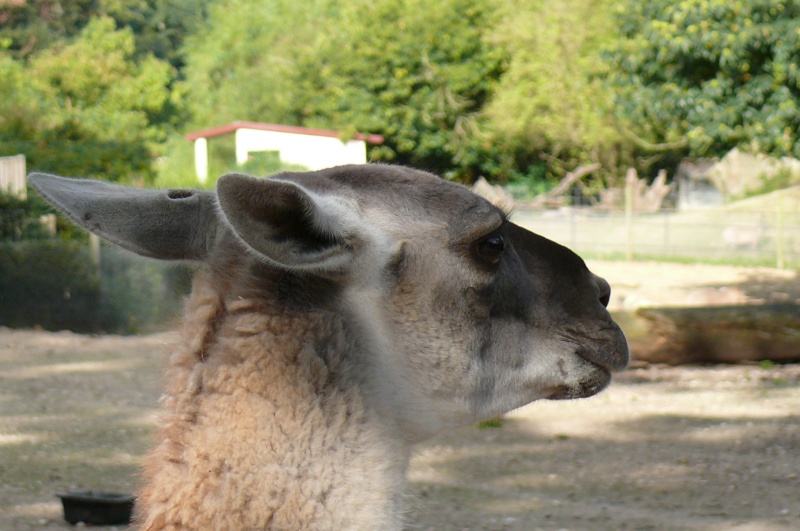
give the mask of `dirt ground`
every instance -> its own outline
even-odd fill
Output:
[[[536,403],[508,414],[496,428],[467,427],[421,444],[411,464],[409,495],[411,529],[476,530],[797,530],[800,522],[800,365],[669,367],[636,363],[603,393],[587,400]],[[153,433],[165,350],[174,337],[169,333],[138,337],[94,336],[0,329],[0,530],[67,529],[55,493],[77,488],[133,492],[138,465]],[[795,272],[725,267],[593,262],[589,265],[615,286],[612,308],[620,310],[646,305],[696,305],[769,300],[800,300],[800,280]]]

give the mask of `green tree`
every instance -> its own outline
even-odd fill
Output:
[[[486,111],[491,126],[514,151],[519,170],[536,174],[536,167],[543,164],[542,159],[547,160],[549,173],[559,175],[584,162],[603,162],[606,170],[614,173],[622,142],[612,112],[613,93],[598,78],[609,67],[601,61],[601,50],[617,37],[612,12],[613,0],[506,0],[501,21],[492,31],[492,40],[509,51],[510,61],[508,70],[499,81]]]
[[[616,106],[620,116],[631,123],[630,136],[644,149],[669,151],[682,150],[696,156],[721,155],[735,146],[775,155],[800,154],[800,0],[653,0],[648,2],[630,1],[623,4],[617,14],[623,37],[612,49],[609,58],[616,75],[612,78],[617,91]]]
[[[387,144],[373,150],[372,158],[419,166],[455,178],[469,181],[481,174],[498,174],[496,147],[481,121],[480,112],[505,68],[507,57],[504,50],[487,42],[484,35],[494,22],[496,13],[493,3],[486,0],[448,0],[432,3],[421,0],[390,1],[379,0],[343,6],[339,31],[318,37],[318,53],[306,55],[299,66],[297,83],[302,87],[297,111],[303,122],[321,125],[327,123],[345,131],[358,130],[384,134]]]
[[[182,47],[186,37],[200,29],[207,16],[209,7],[213,0],[101,0],[99,14],[109,16],[115,20],[117,28],[129,28],[135,36],[137,58],[151,55],[169,62],[179,71],[184,65]]]
[[[301,3],[288,0],[248,1],[237,3],[220,2],[212,6],[205,30],[188,39],[185,91],[194,126],[203,127],[235,120],[252,120],[337,129],[349,134],[357,131],[384,134],[387,143],[371,151],[372,158],[416,165],[465,179],[493,170],[491,153],[495,146],[482,135],[479,112],[504,68],[505,52],[485,42],[483,31],[492,24],[493,8],[489,0],[449,0],[433,3],[416,0],[335,1],[318,0]]]
[[[177,88],[185,97],[190,116],[190,127],[207,127],[237,120],[253,120],[301,125],[293,113],[294,101],[298,96],[298,89],[292,85],[296,64],[301,54],[306,53],[310,42],[329,25],[336,26],[332,0],[309,0],[303,3],[292,0],[247,0],[232,2],[220,0],[210,5],[208,18],[200,30],[188,37],[185,46],[186,66],[184,70],[185,81]]]
[[[0,155],[14,155],[20,149],[12,145],[19,139],[26,139],[36,134],[37,124],[40,118],[44,114],[43,103],[37,92],[30,87],[29,77],[22,62],[13,59],[10,54],[0,52],[0,141]]]
[[[4,48],[16,58],[25,58],[58,42],[72,37],[78,34],[93,16],[97,14],[98,6],[97,0],[63,0],[56,2],[50,1],[34,0],[32,1],[18,1],[0,2],[0,48]]]
[[[29,0],[0,2],[0,48],[4,48],[17,59],[23,59],[74,37],[94,18],[108,16],[114,19],[117,29],[129,28],[135,35],[137,58],[151,54],[158,58],[167,60],[178,69],[183,65],[180,49],[186,35],[198,28],[205,18],[211,0]]]
[[[0,117],[0,154],[25,153],[31,169],[75,175],[147,180],[152,177],[153,147],[166,135],[162,127],[152,126],[152,117],[160,112],[166,102],[171,73],[168,63],[149,57],[135,62],[134,38],[130,30],[115,30],[113,20],[109,18],[92,19],[74,41],[45,50],[32,56],[27,64],[21,64],[7,55],[0,57],[0,93],[6,96],[0,104],[4,114]]]

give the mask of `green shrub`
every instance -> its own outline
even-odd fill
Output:
[[[495,418],[489,419],[481,422],[477,425],[478,429],[502,428],[504,421],[503,417],[497,417]]]
[[[0,191],[0,241],[18,241],[28,239],[36,239],[49,236],[38,217],[53,211],[38,194],[29,192],[27,199],[21,199],[13,195]]]
[[[26,327],[39,326],[50,330],[69,329],[80,332],[99,332],[96,314],[100,298],[99,282],[85,245],[78,242],[58,240],[40,240],[38,241],[8,242],[0,243],[0,325],[12,327]]]
[[[83,333],[111,332],[116,333],[132,333],[165,329],[178,312],[183,295],[188,292],[190,269],[145,259],[110,247],[102,247],[100,272],[93,264],[85,242],[51,239],[46,240],[0,243],[0,326],[17,327],[39,327],[49,330],[70,330]]]
[[[98,322],[103,330],[121,333],[132,333],[166,329],[180,309],[183,295],[187,293],[190,286],[184,279],[190,275],[188,267],[154,261],[111,246],[102,246],[101,251],[100,284],[100,305],[98,309]]]

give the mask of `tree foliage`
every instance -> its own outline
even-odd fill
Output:
[[[598,48],[602,45],[609,30],[608,17],[590,16],[594,12],[604,13],[609,2],[602,0],[591,2],[568,0],[568,1],[535,3],[520,1],[509,2],[509,11],[495,31],[495,40],[510,50],[511,61],[508,71],[499,82],[488,110],[496,128],[517,141],[525,139],[531,147],[542,149],[555,145],[582,147],[603,142],[607,128],[603,123],[603,114],[610,106],[610,95],[591,75],[604,67],[598,60]]]
[[[346,137],[356,132],[383,133],[387,143],[370,149],[371,159],[415,165],[465,182],[481,175],[497,182],[524,176],[523,183],[540,182],[590,162],[602,162],[600,177],[621,176],[636,154],[669,157],[720,155],[735,146],[776,155],[800,154],[800,0],[499,0],[305,0],[38,0],[0,3],[0,155],[26,153],[31,168],[77,175],[100,175],[148,181],[156,171],[192,178],[192,150],[182,133],[240,119],[336,129]],[[655,159],[638,158],[640,171]]]
[[[31,168],[77,175],[106,175],[110,178],[150,180],[155,172],[155,151],[163,151],[163,141],[168,131],[181,126],[186,119],[181,92],[174,90],[173,80],[179,77],[183,64],[183,39],[200,26],[206,15],[210,0],[34,0],[23,2],[0,2],[0,155],[24,153]]]
[[[111,17],[115,21],[117,28],[126,28],[131,30],[135,38],[137,58],[150,55],[167,61],[177,69],[183,68],[184,62],[182,47],[185,39],[200,28],[207,16],[209,7],[213,0],[102,0],[99,15]]]
[[[75,36],[80,32],[94,15],[98,14],[97,0],[62,0],[58,2],[35,0],[33,1],[12,1],[0,3],[0,49],[5,49],[16,58],[25,58],[38,51],[44,50],[58,42]]]
[[[33,54],[25,64],[5,54],[0,59],[0,100],[0,154],[26,153],[29,168],[73,175],[102,176],[119,179],[149,179],[152,175],[152,144],[164,138],[164,132],[153,120],[166,103],[171,73],[168,64],[150,56],[136,62],[134,39],[131,30],[115,30],[113,19],[99,18],[90,21],[74,40]]]
[[[135,36],[136,58],[150,55],[167,60],[177,68],[182,66],[181,46],[186,35],[197,29],[205,18],[210,0],[29,0],[0,2],[0,49],[4,49],[16,59],[23,59],[75,37],[95,18],[111,17],[114,21],[117,29],[128,28]]]
[[[184,70],[185,81],[178,89],[185,95],[191,127],[207,127],[237,120],[251,120],[302,125],[294,114],[295,98],[301,97],[300,90],[293,86],[296,65],[303,54],[310,53],[312,43],[327,23],[335,27],[335,10],[331,10],[334,2],[327,0],[310,0],[302,3],[291,0],[246,0],[235,2],[221,0],[211,4],[208,18],[201,30],[187,38],[185,50],[187,64]]]
[[[329,123],[343,130],[359,130],[384,134],[387,143],[372,152],[374,158],[419,166],[456,178],[471,180],[479,175],[496,173],[493,163],[495,149],[483,126],[481,111],[506,66],[506,51],[487,42],[484,35],[497,15],[493,3],[486,0],[449,0],[433,3],[422,0],[381,1],[352,5],[342,11],[342,30],[320,39],[319,53],[307,55],[298,72],[303,104],[299,109],[303,120],[310,124]]]
[[[613,0],[509,0],[503,3],[502,17],[492,32],[492,41],[505,48],[510,58],[508,70],[498,82],[486,111],[492,128],[513,151],[517,170],[524,174],[526,165],[542,165],[541,159],[547,160],[550,172],[560,175],[582,163],[603,161],[609,170],[616,170],[616,160],[621,154],[621,139],[611,110],[613,94],[598,78],[609,68],[601,59],[601,50],[610,44],[617,35],[612,12]]]
[[[654,0],[646,2],[626,2],[618,13],[623,37],[612,48],[609,58],[617,75],[613,76],[618,111],[630,124],[632,135],[640,145],[664,144],[666,149],[684,148],[682,152],[697,156],[721,155],[735,146],[771,154],[800,156],[800,21],[800,2],[796,0]]]
[[[186,77],[188,100],[195,124],[204,126],[235,120],[252,120],[339,129],[346,134],[358,131],[384,134],[387,143],[371,152],[372,160],[386,160],[417,165],[444,173],[467,174],[478,171],[483,161],[473,153],[479,147],[476,117],[504,67],[504,52],[487,45],[482,35],[492,16],[491,3],[486,0],[449,0],[433,3],[420,0],[343,2],[320,0],[299,4],[290,0],[252,1],[234,4],[220,3],[214,6],[205,31],[188,42]]]

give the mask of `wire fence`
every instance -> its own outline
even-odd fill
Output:
[[[653,214],[636,214],[629,217],[623,212],[608,212],[587,206],[567,207],[556,210],[518,208],[514,215],[515,222],[537,233],[582,253],[613,258],[640,258],[688,261],[755,264],[782,267],[800,267],[800,202],[789,208],[776,208],[772,210],[739,210],[727,208],[712,208],[688,211],[665,209]],[[31,216],[18,202],[7,204],[0,203],[0,242],[20,242],[52,239],[65,230],[77,231],[72,224],[51,213]],[[95,259],[97,252],[90,241],[87,245]]]
[[[190,270],[145,259],[90,238],[66,221],[27,200],[0,193],[0,326],[28,327],[39,326],[49,329],[128,332],[164,328],[180,308],[180,300],[189,288]],[[687,211],[669,209],[650,214],[603,211],[593,207],[567,207],[556,210],[537,210],[518,208],[514,216],[515,222],[539,234],[569,247],[586,258],[668,260],[769,266],[783,268],[800,268],[800,200],[784,204],[779,200],[772,209],[739,209],[727,207]]]
[[[602,212],[591,208],[571,207],[553,211],[518,210],[514,218],[515,222],[541,235],[589,256],[624,259],[649,259],[759,265],[777,267],[800,267],[800,212],[780,210],[740,211],[722,208],[707,209],[695,211],[664,210],[657,213],[629,215],[617,212]]]
[[[23,241],[51,239],[56,237],[57,218],[55,214],[45,214],[33,217],[29,216],[28,212],[20,208],[2,208],[0,205],[0,241],[8,242],[15,241],[19,242]]]
[[[19,328],[40,327],[51,330],[67,329],[79,332],[101,332],[134,333],[168,328],[181,306],[182,297],[188,292],[191,272],[187,267],[163,263],[140,257],[111,245],[101,245],[97,238],[91,238],[54,214],[33,212],[30,204],[9,195],[0,196],[0,326]]]

